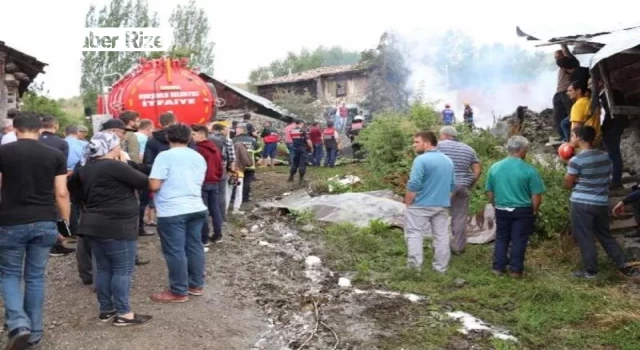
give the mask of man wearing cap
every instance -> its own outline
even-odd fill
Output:
[[[450,158],[453,162],[455,173],[455,188],[452,194],[451,201],[452,232],[453,240],[451,244],[452,253],[458,255],[464,253],[466,242],[466,227],[470,195],[481,174],[481,166],[476,153],[474,149],[456,139],[457,135],[457,130],[452,126],[445,126],[440,129],[440,140],[436,148]]]
[[[78,136],[77,138],[82,141],[86,141],[89,131],[87,127],[83,125],[78,125]]]
[[[135,161],[132,153],[125,151],[125,136],[127,132],[131,132],[134,130],[127,127],[123,121],[119,119],[113,119],[109,120],[102,124],[101,132],[109,132],[115,134],[120,139],[121,147],[126,154],[128,158],[127,160],[131,160]],[[139,159],[139,146],[137,140],[134,134],[134,137],[136,146],[131,147],[131,144],[129,144],[129,151],[135,152],[136,159],[140,160]]]
[[[120,114],[119,118],[125,126],[126,128],[123,136],[118,135],[121,141],[121,146],[122,150],[128,154],[131,160],[137,163],[141,163],[140,153],[141,153],[139,142],[137,137],[135,133],[138,129],[140,121],[140,117],[138,113],[133,111],[125,111]]]

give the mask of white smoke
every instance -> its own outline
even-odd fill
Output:
[[[485,127],[493,125],[494,120],[513,113],[518,106],[526,106],[530,109],[538,112],[544,109],[552,107],[552,98],[556,91],[557,77],[557,70],[551,69],[539,73],[534,80],[520,84],[511,84],[505,81],[500,81],[503,75],[492,72],[475,72],[491,83],[492,88],[473,88],[473,86],[463,90],[451,91],[447,89],[449,77],[443,75],[435,68],[425,63],[425,61],[430,61],[438,50],[436,41],[422,38],[417,40],[414,32],[410,35],[405,33],[397,36],[405,44],[406,58],[411,75],[407,83],[410,91],[417,92],[422,87],[423,100],[434,104],[437,109],[444,108],[445,103],[449,103],[456,114],[456,119],[461,121],[464,102],[469,102],[474,110],[474,119],[477,126]],[[492,59],[495,67],[502,67],[504,60],[509,59],[495,55]],[[450,45],[460,45],[454,42]]]

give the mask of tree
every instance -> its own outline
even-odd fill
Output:
[[[408,68],[400,43],[392,33],[384,33],[377,48],[369,50],[363,52],[361,60],[358,65],[370,71],[365,101],[362,103],[362,107],[373,113],[385,110],[394,110],[401,111],[409,107],[408,99],[410,94],[407,88],[407,82],[411,72]]]
[[[196,7],[195,0],[190,0],[186,6],[180,5],[177,6],[170,17],[169,21],[173,29],[173,44],[171,50],[175,55],[179,53],[180,57],[189,56],[191,66],[198,67],[200,71],[209,75],[213,75],[214,69],[214,49],[215,43],[209,40],[210,24],[204,9]]]
[[[321,116],[324,110],[322,105],[318,103],[314,97],[306,89],[304,94],[298,94],[280,89],[277,90],[273,97],[273,102],[277,105],[279,105],[303,120],[308,123],[314,122],[319,116]]]
[[[250,72],[249,79],[250,84],[273,78],[301,72],[321,67],[342,65],[355,64],[360,60],[360,54],[356,51],[349,51],[339,46],[335,46],[328,48],[321,46],[312,51],[304,48],[298,53],[290,52],[289,51],[285,59],[276,60],[265,66],[258,67]]]
[[[46,115],[56,117],[62,127],[72,124],[75,125],[83,124],[84,118],[80,115],[74,115],[66,112],[62,103],[48,97],[49,90],[46,90],[43,83],[33,83],[21,98],[22,105],[21,110],[35,112]]]
[[[82,77],[81,75],[80,89],[85,107],[95,110],[97,96],[101,93],[103,86],[113,83],[117,78],[116,74],[106,77],[106,75],[114,73],[123,74],[134,64],[137,58],[145,56],[146,52],[111,52],[83,52],[81,63]],[[150,15],[147,0],[112,0],[109,4],[98,11],[95,6],[91,5],[85,17],[85,27],[158,27],[159,23],[157,13]]]

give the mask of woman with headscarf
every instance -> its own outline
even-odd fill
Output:
[[[78,169],[74,172],[69,181],[69,188],[72,194],[81,201],[83,210],[78,229],[78,234],[89,241],[92,253],[95,257],[97,274],[94,279],[97,297],[100,307],[99,319],[104,322],[112,321],[115,326],[141,325],[151,320],[151,316],[132,313],[129,304],[129,296],[134,268],[137,247],[139,206],[135,190],[144,190],[148,185],[148,177],[128,164],[121,151],[119,138],[115,134],[104,132],[97,132],[85,148],[85,154]]]

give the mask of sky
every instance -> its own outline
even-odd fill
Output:
[[[339,45],[349,49],[362,50],[376,46],[382,32],[389,29],[423,36],[449,29],[460,30],[472,36],[480,43],[498,42],[516,43],[533,49],[534,44],[516,36],[514,28],[518,25],[526,32],[544,37],[594,32],[640,24],[634,11],[619,11],[624,8],[622,0],[608,0],[609,6],[597,6],[597,18],[593,12],[592,0],[583,0],[578,7],[572,2],[563,3],[556,0],[539,0],[530,3],[529,8],[523,2],[452,0],[433,2],[409,0],[380,1],[378,5],[362,0],[330,0],[307,2],[292,0],[249,1],[245,0],[224,1],[196,0],[197,4],[207,12],[212,28],[210,35],[215,44],[215,78],[234,83],[245,83],[252,69],[305,47],[312,49],[320,45],[330,46]],[[109,0],[18,0],[4,1],[0,13],[0,40],[12,47],[48,63],[45,74],[40,77],[52,98],[68,98],[79,94],[80,66],[82,41],[77,34],[84,26],[85,15],[91,3],[102,8]],[[162,23],[167,26],[172,9],[179,3],[186,4],[187,0],[149,0],[150,9],[159,13]]]

